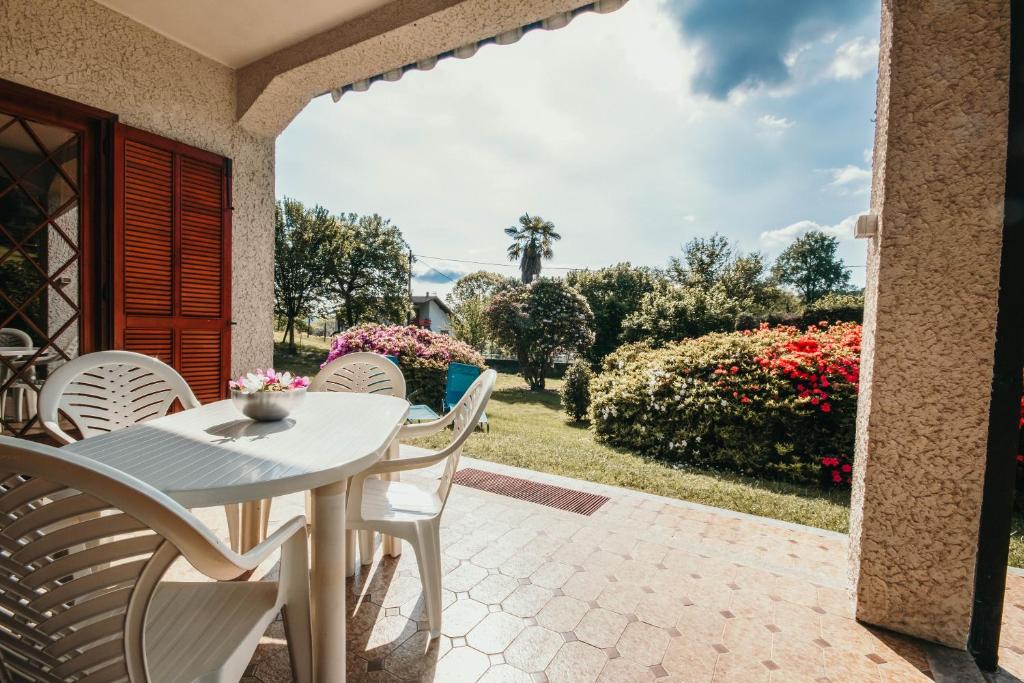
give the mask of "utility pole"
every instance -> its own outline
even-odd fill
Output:
[[[413,316],[412,312],[413,306],[413,292],[412,285],[413,271],[414,255],[410,246],[408,253],[408,286],[409,306],[409,310],[407,313],[407,323],[412,321]]]

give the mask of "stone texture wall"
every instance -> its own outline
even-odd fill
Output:
[[[872,207],[880,217],[880,233],[869,245],[864,338],[851,530],[851,570],[856,589],[858,619],[959,648],[965,648],[971,613],[993,356],[1003,205],[1008,98],[1009,2],[954,3],[947,0],[883,0]]]
[[[272,356],[274,137],[254,137],[235,122],[235,73],[91,0],[1,0],[0,5],[0,77],[118,114],[121,122],[232,158],[234,174],[233,254],[233,317],[238,323],[233,332],[233,375],[244,369],[268,365]]]

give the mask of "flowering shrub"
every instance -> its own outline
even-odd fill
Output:
[[[291,375],[288,371],[278,374],[272,367],[265,371],[258,369],[229,382],[229,389],[249,394],[261,392],[273,392],[288,391],[307,388],[310,382],[308,377]]]
[[[562,280],[541,278],[527,285],[499,292],[492,299],[486,309],[489,327],[499,343],[513,350],[520,364],[520,371],[532,390],[542,390],[545,385],[545,377],[552,371],[555,354],[566,352],[584,352],[594,343],[594,334],[592,330],[593,316],[586,299]]]
[[[321,367],[341,356],[354,352],[365,351],[398,357],[400,366],[405,377],[408,399],[414,403],[424,403],[440,411],[445,389],[447,366],[453,362],[464,363],[484,367],[484,358],[472,347],[451,337],[416,326],[389,326],[370,323],[354,327],[333,338],[329,354]]]
[[[824,324],[803,330],[787,326],[759,328],[742,332],[712,334],[654,349],[642,344],[627,345],[607,358],[604,371],[592,385],[592,419],[598,436],[608,442],[678,463],[802,481],[844,485],[849,484],[854,437],[861,327],[855,323]]]
[[[563,383],[560,394],[562,407],[568,417],[575,422],[579,422],[587,418],[590,402],[590,384],[593,378],[593,373],[588,362],[583,359],[577,359],[569,364],[563,377]]]

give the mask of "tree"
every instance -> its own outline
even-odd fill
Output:
[[[285,320],[285,336],[288,340],[288,349],[292,354],[296,350],[294,338],[296,320],[312,312],[324,290],[330,258],[330,253],[337,238],[337,222],[324,207],[316,206],[308,209],[296,200],[286,198],[277,203],[275,209],[275,254],[274,269],[275,313]]]
[[[594,342],[594,335],[590,328],[594,318],[585,299],[562,280],[543,278],[495,295],[487,308],[488,324],[498,340],[516,353],[520,366],[520,371],[532,391],[544,390],[546,375],[552,370],[554,355],[561,353],[583,352]]]
[[[351,213],[338,217],[338,236],[331,250],[328,269],[327,304],[334,312],[338,332],[343,324],[347,328],[361,322],[406,323],[410,306],[408,286],[410,269],[409,248],[399,228],[377,214],[362,217]]]
[[[567,284],[575,289],[586,299],[594,317],[595,341],[586,354],[591,363],[597,364],[620,344],[623,321],[638,309],[645,295],[666,286],[664,275],[655,269],[644,267],[635,267],[628,263],[622,263],[593,271],[571,271],[566,278]]]
[[[758,252],[751,252],[747,254],[735,257],[722,272],[718,280],[727,297],[737,302],[739,310],[746,313],[763,316],[784,305],[784,295],[770,276],[765,261],[764,255]]]
[[[838,239],[827,235],[820,231],[810,231],[800,237],[779,256],[772,270],[773,276],[781,283],[793,287],[800,295],[805,305],[811,304],[824,295],[831,292],[841,292],[849,289],[850,277],[842,259],[838,257]]]
[[[486,271],[479,271],[460,277],[446,298],[452,310],[452,331],[455,337],[482,352],[492,340],[492,336],[487,325],[486,306],[497,292],[513,288],[518,284],[515,279]]]
[[[716,232],[709,238],[694,238],[683,247],[683,258],[671,257],[668,269],[669,276],[680,285],[709,288],[719,280],[734,260],[734,249],[725,236]]]
[[[656,291],[645,295],[638,310],[627,318],[623,326],[623,340],[628,341],[646,341],[656,345],[692,337],[699,337],[712,332],[723,332],[733,329],[737,313],[737,301],[729,298],[721,285],[715,285],[710,288],[674,286],[662,291]]]
[[[511,226],[505,229],[505,233],[513,239],[513,244],[508,247],[507,253],[510,261],[519,260],[522,282],[527,284],[540,277],[543,259],[551,259],[553,255],[553,242],[562,238],[555,230],[554,224],[538,216],[525,213],[519,219],[518,226]]]

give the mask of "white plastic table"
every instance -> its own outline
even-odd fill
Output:
[[[63,447],[121,470],[159,489],[186,507],[207,507],[255,501],[308,490],[312,493],[311,588],[315,680],[321,683],[344,682],[346,666],[345,607],[345,506],[347,479],[377,462],[385,453],[405,421],[410,405],[405,400],[386,396],[340,393],[309,393],[301,406],[282,422],[258,423],[242,417],[229,400],[217,402],[70,444]]]

